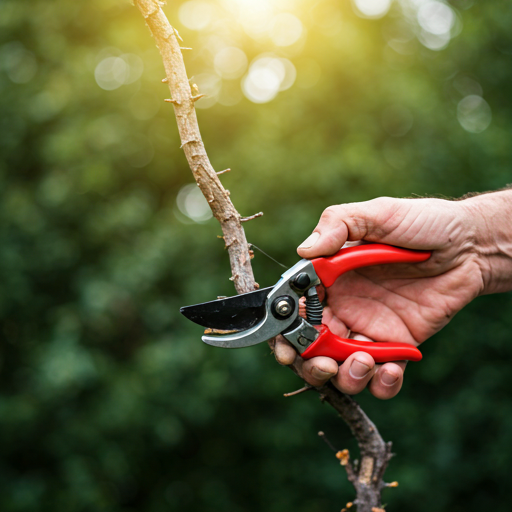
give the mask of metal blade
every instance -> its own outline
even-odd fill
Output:
[[[179,311],[190,320],[204,327],[222,330],[232,330],[241,331],[249,329],[265,318],[265,302],[268,295],[274,287],[269,287],[244,294],[190,306],[182,307]]]

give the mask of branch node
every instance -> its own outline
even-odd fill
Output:
[[[168,83],[169,81],[169,79],[167,77],[163,79],[160,81],[163,83]]]
[[[350,457],[348,448],[343,450],[336,453],[336,458],[340,460],[340,465],[345,466],[348,464]]]
[[[172,27],[176,36],[179,40],[183,42],[183,40],[178,31],[175,27]]]
[[[171,99],[164,99],[164,102],[171,103],[178,106],[182,104],[178,101],[174,99],[170,98]]]
[[[246,222],[262,216],[263,216],[263,212],[259,212],[251,216],[247,217],[242,217],[240,220],[240,222]]]
[[[215,174],[219,175],[232,171],[230,170],[232,169],[228,168],[221,171],[219,171]]]
[[[193,102],[195,102],[202,98],[206,96],[206,94],[198,94],[191,97],[191,98]]]

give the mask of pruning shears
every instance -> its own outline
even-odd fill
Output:
[[[372,342],[343,338],[334,334],[322,322],[323,307],[318,297],[316,286],[321,285],[328,289],[345,272],[368,266],[398,263],[412,264],[427,261],[432,252],[411,250],[382,244],[366,244],[342,249],[334,255],[310,260],[303,259],[285,272],[274,286],[239,295],[181,308],[180,312],[190,320],[208,329],[202,337],[203,342],[213,346],[225,348],[239,348],[258,344],[281,334],[294,346],[304,360],[319,356],[326,356],[341,362],[347,359],[353,352],[362,351],[368,353],[378,363],[406,360],[419,361],[422,357],[421,352],[411,344],[396,342]],[[299,316],[299,300],[305,296],[306,318]]]

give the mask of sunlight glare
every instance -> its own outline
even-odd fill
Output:
[[[360,15],[367,18],[378,18],[382,17],[390,10],[391,0],[353,0],[355,4],[356,10],[356,14]]]
[[[299,40],[303,32],[303,26],[300,20],[292,14],[288,13],[281,13],[274,17],[272,21],[272,25],[270,31],[270,37],[276,46],[280,46],[283,47],[292,45]]]
[[[213,9],[210,3],[199,0],[192,0],[184,3],[179,10],[179,19],[183,25],[192,30],[201,30],[206,28],[210,24],[213,14]]]

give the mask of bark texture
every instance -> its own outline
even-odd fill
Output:
[[[229,193],[222,185],[208,157],[201,137],[195,109],[195,102],[202,97],[195,85],[188,80],[180,45],[180,37],[176,29],[171,26],[161,8],[160,2],[153,0],[135,0],[135,4],[141,12],[155,40],[161,54],[166,74],[166,80],[172,97],[167,100],[173,105],[181,140],[181,144],[194,177],[203,194],[207,200],[215,217],[220,223],[229,255],[233,282],[238,293],[253,291],[257,286],[255,282],[250,260],[249,249],[244,231],[241,224],[241,217],[230,200]]]
[[[180,45],[180,37],[176,29],[171,26],[161,8],[162,3],[155,0],[133,0],[142,14],[156,42],[162,57],[166,75],[164,82],[168,83],[171,95],[167,101],[173,105],[183,149],[194,177],[211,208],[214,216],[220,223],[229,255],[233,280],[237,293],[244,293],[259,288],[255,281],[250,261],[250,254],[242,222],[256,218],[259,214],[246,218],[242,218],[231,202],[228,191],[224,188],[208,158],[200,133],[195,110],[195,102],[202,97],[195,84],[191,83],[188,78]],[[319,388],[314,388],[319,394],[321,400],[330,404],[339,414],[349,427],[359,445],[361,457],[360,464],[353,463],[347,450],[338,453],[337,457],[346,470],[348,478],[355,487],[357,498],[353,503],[357,506],[358,512],[375,512],[381,508],[381,489],[387,486],[383,481],[383,475],[391,455],[391,443],[385,443],[374,425],[357,403],[348,396],[337,390],[329,383]],[[298,356],[290,367],[298,376],[302,378],[302,359]],[[272,349],[275,341],[270,339],[269,344]]]

